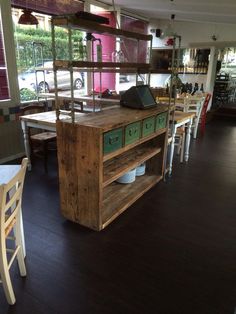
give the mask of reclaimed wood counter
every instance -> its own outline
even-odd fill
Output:
[[[61,211],[65,218],[95,230],[100,230],[105,227],[149,189],[163,178],[163,160],[165,153],[165,146],[167,130],[167,122],[168,114],[166,106],[158,106],[147,110],[138,110],[120,107],[96,113],[75,117],[75,123],[72,122],[70,117],[56,121],[57,134]],[[128,184],[120,184],[116,182],[118,178],[144,162],[146,163],[146,174],[136,178],[135,182]]]

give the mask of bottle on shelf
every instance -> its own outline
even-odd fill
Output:
[[[199,88],[198,83],[195,83],[194,85],[193,92],[192,90],[191,95],[193,95],[197,92]]]
[[[169,86],[167,82],[166,89],[166,94],[169,95]]]
[[[189,83],[188,88],[188,93],[191,94],[193,89],[192,83]]]
[[[204,93],[204,89],[203,84],[202,82],[200,89],[201,92]]]

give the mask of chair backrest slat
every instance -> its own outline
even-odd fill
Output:
[[[0,225],[1,233],[5,233],[5,230],[10,224],[16,216],[20,208],[23,189],[23,185],[27,166],[27,158],[23,158],[22,164],[21,168],[15,176],[6,184],[4,184],[0,185]],[[7,220],[6,217],[6,212],[7,214]]]

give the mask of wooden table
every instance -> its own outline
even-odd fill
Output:
[[[30,171],[32,167],[30,157],[29,133],[28,130],[29,127],[45,130],[52,131],[56,132],[56,111],[47,111],[49,112],[45,112],[33,114],[22,116],[20,117],[21,121],[21,125],[23,132],[24,139],[24,143],[26,155],[28,159],[28,168]],[[69,111],[68,113],[62,113],[60,116],[60,120],[67,119],[68,119],[69,115]],[[75,113],[76,117],[85,115],[85,113]]]
[[[20,170],[21,166],[22,165],[0,165],[0,185],[5,184],[7,184],[17,173]],[[20,212],[20,221],[22,237],[22,246],[24,256],[26,256],[25,242],[24,235],[24,231],[22,215],[22,209]]]
[[[119,106],[120,104],[120,99],[116,99],[111,97],[105,98],[100,98],[99,95],[91,96],[85,95],[81,95],[75,91],[74,90],[74,95],[73,99],[76,102],[82,102],[96,104],[94,112],[95,111],[100,111],[102,106],[111,106],[109,105],[116,106],[114,105]],[[62,91],[58,93],[58,99],[60,102],[72,100],[71,93],[71,91]],[[56,100],[55,99],[55,93],[40,93],[39,96],[41,98],[47,98]],[[82,110],[84,110],[84,112],[93,112],[93,106],[88,106],[84,105],[86,106],[82,106]]]
[[[186,126],[187,130],[186,140],[184,158],[186,162],[187,162],[189,158],[189,154],[190,138],[191,131],[192,121],[196,114],[191,112],[187,113],[179,111],[175,111],[174,118],[174,122],[172,132],[172,139],[170,148],[169,167],[169,175],[171,175],[172,171],[172,165],[173,161],[174,149],[175,141],[174,141],[176,133],[178,127],[185,126]]]

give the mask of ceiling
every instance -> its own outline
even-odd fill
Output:
[[[155,19],[170,19],[171,14],[175,14],[175,20],[186,21],[200,22],[223,23],[227,23],[236,24],[236,0],[168,0],[115,0],[115,5],[119,5],[123,8],[138,14],[145,17]],[[112,0],[107,0],[106,3],[112,3]]]

